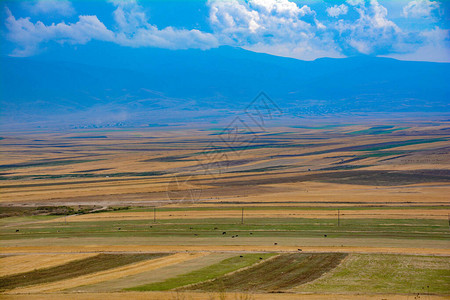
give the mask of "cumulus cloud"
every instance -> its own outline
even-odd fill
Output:
[[[392,47],[392,45],[398,42],[398,40],[402,33],[401,29],[392,21],[387,18],[387,9],[376,0],[372,0],[367,3],[361,0],[348,0],[347,3],[359,14],[359,18],[356,20],[348,21],[340,20],[335,24],[335,28],[339,33],[339,37],[343,39],[344,44],[355,49],[359,52],[365,54],[371,54],[377,51],[385,51]]]
[[[8,30],[7,36],[9,40],[13,41],[18,47],[13,53],[14,56],[27,56],[35,54],[42,42],[46,42],[51,40],[59,42],[65,42],[73,44],[84,44],[88,42],[92,39],[107,41],[113,40],[114,34],[106,28],[102,22],[100,22],[96,16],[80,16],[78,22],[67,24],[63,22],[47,26],[41,22],[32,23],[29,18],[22,18],[16,19],[7,8],[7,16],[5,24]]]
[[[40,0],[33,2],[25,2],[24,4],[25,8],[29,10],[32,14],[49,14],[67,16],[74,15],[75,11],[70,1],[66,0]]]
[[[28,56],[33,55],[38,51],[41,44],[51,41],[74,44],[84,44],[92,40],[106,41],[132,47],[156,47],[174,49],[198,48],[205,49],[218,46],[217,39],[211,34],[193,30],[177,29],[170,27],[160,30],[155,26],[148,23],[145,13],[135,1],[113,1],[117,8],[114,12],[114,18],[118,27],[118,31],[114,32],[107,28],[96,16],[80,15],[77,23],[69,23],[61,22],[56,24],[46,25],[40,21],[34,23],[28,18],[17,18],[6,8],[7,17],[5,23],[7,30],[7,38],[16,44],[17,48],[13,51],[12,56]]]
[[[316,19],[316,13],[307,5],[300,7],[295,3],[287,0],[251,0],[247,2],[233,1],[217,1],[209,1],[210,11],[209,19],[215,33],[221,44],[237,46],[254,51],[305,59],[314,59],[326,52],[329,56],[340,57],[338,48],[331,38],[325,33],[326,27]]]
[[[413,48],[406,52],[400,53],[396,53],[385,55],[389,57],[402,60],[417,61],[449,62],[450,62],[450,31],[448,30],[442,29],[436,26],[433,29],[424,31],[419,34],[420,35],[421,43],[417,44],[419,46]]]
[[[440,5],[439,3],[435,1],[425,0],[415,0],[410,2],[405,6],[403,8],[403,16],[407,17],[416,18],[420,18],[424,17],[427,18],[431,18],[433,14],[433,12],[439,10]]]
[[[335,5],[332,7],[328,7],[326,10],[329,16],[333,17],[337,17],[341,15],[344,15],[348,13],[348,6],[344,4],[340,4],[342,5]]]
[[[172,27],[168,27],[160,30],[155,26],[149,23],[148,18],[143,8],[134,1],[122,1],[116,0],[111,2],[116,5],[116,9],[113,13],[114,19],[117,25],[118,29],[116,33],[115,42],[123,46],[140,47],[144,46],[151,47],[156,47],[172,49],[185,49],[192,48],[207,49],[218,46],[218,42],[214,35],[196,30],[177,29]]]
[[[155,47],[171,49],[185,49],[190,48],[207,49],[224,45],[236,46],[253,51],[308,60],[312,60],[321,57],[342,57],[358,54],[379,55],[408,58],[421,56],[440,61],[450,61],[448,31],[439,27],[424,29],[419,29],[400,27],[388,18],[388,10],[376,0],[348,0],[343,4],[326,8],[329,17],[319,21],[317,13],[307,5],[302,6],[291,0],[208,0],[209,20],[212,32],[208,32],[170,27],[159,28],[151,22],[145,9],[135,1],[109,0],[113,7],[112,13],[114,24],[108,29],[96,16],[80,15],[75,23],[61,23],[47,25],[40,21],[33,22],[28,18],[16,18],[7,8],[6,35],[17,47],[12,54],[18,56],[29,56],[35,54],[46,42],[53,41],[61,43],[84,44],[93,39],[110,42],[129,47]],[[408,17],[428,16],[440,8],[436,1],[425,0],[413,0],[404,7],[403,14]],[[345,19],[338,17],[349,14]],[[35,2],[33,8],[41,2]],[[41,12],[44,6],[38,6]]]

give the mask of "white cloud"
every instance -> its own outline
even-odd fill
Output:
[[[422,40],[418,47],[416,47],[407,52],[390,54],[385,56],[389,57],[401,60],[418,61],[422,61],[445,62],[450,63],[450,30],[442,29],[436,26],[436,27],[430,30],[425,31],[420,34]]]
[[[322,57],[343,57],[360,53],[374,55],[416,59],[420,57],[436,61],[448,61],[450,46],[448,31],[437,27],[426,30],[402,29],[389,19],[387,9],[376,0],[348,0],[343,4],[327,8],[328,18],[318,21],[316,12],[307,5],[299,6],[292,0],[226,0],[209,0],[209,21],[213,32],[209,33],[200,31],[168,27],[160,29],[151,23],[145,9],[135,1],[109,0],[114,7],[113,14],[114,23],[109,29],[95,16],[80,15],[76,23],[67,23],[63,22],[47,25],[40,21],[31,22],[29,18],[17,18],[7,9],[6,27],[8,31],[5,36],[17,46],[12,55],[29,56],[35,54],[46,42],[53,41],[61,43],[84,44],[92,40],[106,41],[129,47],[155,47],[173,49],[185,49],[190,48],[207,49],[224,45],[230,45],[258,52],[307,60],[311,60]],[[428,0],[415,0],[405,6],[408,17],[422,15],[424,2],[434,12],[436,3]],[[337,18],[344,14],[350,14],[346,19]]]
[[[425,0],[415,0],[410,2],[405,6],[403,8],[403,16],[407,17],[416,18],[420,18],[424,17],[427,18],[431,18],[433,14],[433,11],[438,10],[439,10],[440,5],[439,3],[435,1]]]
[[[102,22],[100,22],[96,16],[79,16],[79,21],[75,23],[71,23],[67,24],[63,22],[47,26],[40,21],[33,23],[27,18],[22,18],[16,19],[7,8],[7,13],[6,26],[8,30],[7,36],[11,41],[15,42],[18,47],[12,54],[16,56],[27,56],[32,55],[38,50],[40,43],[52,40],[60,42],[65,42],[75,44],[84,44],[88,42],[92,39],[107,41],[111,41],[114,37],[113,33],[106,28]]]
[[[35,2],[25,2],[24,4],[25,8],[29,10],[32,14],[47,14],[67,16],[74,15],[75,11],[70,1],[66,0],[39,0]]]
[[[116,9],[114,12],[114,17],[118,27],[118,31],[114,32],[110,30],[95,16],[88,16],[80,15],[77,23],[69,23],[61,22],[56,24],[46,25],[40,21],[34,23],[30,21],[30,18],[20,18],[16,19],[8,9],[6,9],[7,17],[5,23],[8,30],[7,34],[7,38],[16,44],[17,48],[13,51],[12,55],[17,56],[28,56],[33,55],[38,51],[41,44],[50,41],[54,41],[62,43],[80,44],[84,44],[93,39],[103,41],[113,42],[121,45],[133,47],[156,47],[174,49],[180,49],[195,48],[206,49],[218,46],[218,42],[214,35],[194,30],[177,29],[170,27],[160,30],[155,26],[148,23],[145,13],[139,5],[135,2],[115,1]]]
[[[121,45],[135,47],[156,47],[172,49],[185,49],[192,48],[207,49],[218,46],[218,42],[215,36],[209,33],[205,33],[198,30],[177,29],[172,27],[167,27],[161,30],[148,22],[148,18],[143,8],[134,1],[122,1],[116,0],[111,2],[117,6],[113,14],[118,30],[116,33],[115,42]]]
[[[322,56],[323,52],[333,53],[333,56],[339,55],[339,49],[325,32],[326,26],[317,20],[315,11],[306,5],[299,7],[296,3],[286,0],[251,0],[247,2],[233,1],[222,1],[209,1],[210,11],[210,23],[221,44],[237,46],[254,51],[305,59],[314,59]]]
[[[371,54],[377,51],[384,51],[392,47],[392,44],[398,43],[398,40],[402,33],[401,29],[392,21],[387,18],[387,9],[383,6],[379,4],[377,0],[371,0],[367,5],[364,1],[352,0],[348,0],[347,3],[353,7],[359,15],[359,19],[352,21],[346,21],[340,20],[334,25],[344,43],[361,53],[366,54]]]
[[[332,7],[328,7],[326,10],[329,16],[333,17],[337,17],[341,15],[344,15],[348,13],[348,6],[344,4],[340,4],[342,5],[335,5]]]
[[[243,46],[243,48],[250,51],[269,54],[279,56],[286,57],[295,58],[303,60],[314,60],[318,58],[328,57],[331,58],[345,58],[346,56],[342,54],[339,48],[330,46],[328,47],[322,47],[309,42],[305,42],[293,43],[286,42],[282,44],[270,45],[262,43],[258,43],[253,45]]]

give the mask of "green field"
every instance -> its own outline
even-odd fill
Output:
[[[262,291],[269,292],[288,289],[316,279],[337,266],[346,255],[337,253],[319,254],[299,254],[282,254],[274,258],[235,273],[219,277],[211,281],[206,282],[188,287],[188,289],[195,290],[218,291],[222,290],[231,291]]]
[[[209,280],[214,279],[228,273],[253,265],[259,261],[270,257],[276,255],[272,253],[260,253],[256,254],[245,254],[226,259],[216,264],[185,274],[174,277],[162,282],[139,286],[127,290],[146,291],[150,291],[169,290],[188,285],[206,281]]]
[[[242,237],[322,237],[326,234],[328,238],[381,238],[406,239],[448,240],[450,236],[448,228],[448,221],[444,220],[416,219],[345,219],[340,221],[340,226],[337,225],[337,219],[276,218],[267,219],[261,218],[247,218],[242,225],[240,218],[202,219],[181,219],[159,220],[155,224],[152,218],[148,220],[128,220],[71,222],[69,217],[67,224],[62,217],[61,222],[39,223],[28,223],[24,220],[36,221],[36,216],[30,217],[11,218],[11,221],[21,222],[15,225],[4,220],[4,225],[0,227],[0,240],[52,238],[102,237],[213,237],[226,239],[234,235]]]
[[[304,292],[341,293],[348,292],[385,293],[414,294],[443,294],[450,295],[450,257],[398,255],[369,254],[353,254],[333,271],[314,282],[297,288],[294,290]]]

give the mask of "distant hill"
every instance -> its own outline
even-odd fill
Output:
[[[136,121],[144,115],[148,118],[160,118],[162,113],[174,121],[192,117],[185,111],[196,112],[198,116],[207,115],[212,112],[240,110],[260,91],[264,91],[286,112],[293,115],[314,114],[393,112],[450,112],[450,87],[448,83],[450,64],[400,61],[386,58],[360,57],[341,59],[319,59],[315,61],[304,61],[256,53],[237,48],[223,47],[206,51],[198,50],[171,50],[147,48],[134,49],[93,42],[83,46],[74,47],[62,46],[58,51],[46,52],[31,58],[1,57],[0,101],[3,121],[27,122],[42,119],[60,119],[74,123],[83,122]]]

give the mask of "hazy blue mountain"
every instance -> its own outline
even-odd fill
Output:
[[[265,91],[284,111],[293,115],[335,113],[345,113],[449,111],[450,87],[448,83],[450,64],[400,61],[386,58],[360,57],[341,59],[320,59],[311,62],[256,53],[232,47],[222,47],[206,51],[198,50],[172,50],[145,48],[135,49],[92,42],[76,49],[67,46],[52,52],[48,51],[31,58],[2,57],[0,85],[2,113],[3,119],[26,120],[65,116],[83,116],[85,123],[91,118],[107,120],[110,113],[117,114],[125,112],[124,121],[133,121],[137,116],[134,112],[144,113],[148,116],[164,114],[171,115],[175,121],[187,115],[179,112],[195,111],[206,116],[211,110],[238,110],[246,106],[259,91]]]

